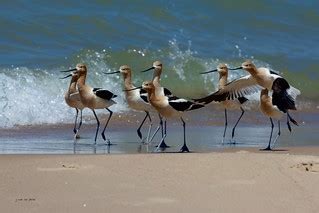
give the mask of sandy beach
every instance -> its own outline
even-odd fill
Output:
[[[256,149],[227,149],[221,152],[179,154],[175,153],[149,154],[90,155],[0,155],[1,180],[0,185],[1,192],[0,197],[1,212],[178,212],[313,212],[318,212],[319,204],[319,157],[311,154],[318,153],[318,148],[294,148],[289,151],[261,152]]]

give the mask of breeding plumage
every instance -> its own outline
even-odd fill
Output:
[[[186,135],[185,126],[185,122],[182,117],[182,113],[184,112],[193,110],[198,109],[204,107],[204,105],[191,101],[171,95],[170,97],[163,95],[165,94],[156,93],[156,88],[152,81],[146,81],[145,83],[144,81],[142,87],[135,88],[137,89],[142,88],[146,90],[148,94],[148,99],[150,103],[165,119],[177,117],[181,119],[183,125],[184,141],[182,148],[179,150],[182,152],[189,152],[189,150],[186,144],[186,138],[185,133]],[[166,131],[162,138],[159,145],[163,142],[166,136]]]
[[[249,100],[245,97],[241,96],[233,100],[227,100],[227,98],[219,99],[218,100],[224,108],[225,118],[225,124],[222,143],[223,142],[224,143],[226,131],[228,123],[227,118],[227,109],[241,109],[241,114],[234,126],[232,130],[232,138],[233,140],[235,134],[235,130],[245,111],[244,110],[241,105],[247,101]],[[219,64],[216,69],[209,71],[201,73],[201,74],[205,74],[214,72],[218,72],[219,74],[218,90],[223,90],[228,83],[228,67],[224,64]],[[206,97],[198,99],[194,99],[194,101],[202,103],[207,104],[214,100],[209,96]]]
[[[106,109],[110,114],[105,125],[103,130],[101,134],[103,139],[106,140],[105,133],[106,128],[112,116],[113,112],[109,109],[108,108],[114,104],[117,103],[112,99],[118,96],[109,91],[104,89],[98,88],[93,88],[86,84],[87,71],[87,67],[83,64],[76,64],[76,68],[61,72],[67,72],[74,71],[74,73],[79,75],[79,77],[77,83],[80,99],[83,105],[86,107],[91,109],[96,119],[97,123],[97,125],[95,137],[95,143],[96,145],[97,135],[99,130],[100,124],[100,122],[95,112],[95,109]]]

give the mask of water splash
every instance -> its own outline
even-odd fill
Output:
[[[151,73],[147,74],[137,72],[150,66],[154,60],[160,60],[164,63],[164,67],[162,79],[162,85],[170,89],[177,95],[181,97],[191,98],[200,97],[216,90],[218,81],[218,74],[201,75],[198,73],[213,69],[220,63],[226,63],[231,67],[238,66],[243,60],[226,61],[216,58],[200,58],[196,51],[192,50],[192,43],[190,40],[185,48],[181,46],[176,39],[171,39],[166,48],[154,50],[133,48],[122,51],[114,51],[110,48],[98,51],[88,50],[81,50],[76,54],[65,58],[68,63],[65,67],[58,67],[51,69],[32,69],[25,67],[10,68],[0,69],[0,128],[9,128],[18,125],[52,124],[63,123],[72,123],[74,116],[74,110],[69,108],[64,102],[64,94],[69,83],[68,80],[60,80],[61,74],[58,70],[74,67],[79,62],[85,62],[88,67],[88,76],[87,83],[95,87],[99,87],[107,89],[118,95],[116,99],[117,104],[110,108],[115,112],[129,111],[125,103],[122,88],[123,83],[122,76],[118,75],[107,76],[102,73],[106,72],[118,70],[119,66],[125,63],[130,65],[133,69],[133,79],[137,87],[143,81],[151,77]],[[229,73],[229,79],[232,80],[247,74],[244,70]],[[253,59],[257,66],[272,67],[265,62]],[[90,110],[84,110],[84,116],[92,117]],[[254,94],[250,99],[258,100],[260,94]],[[99,110],[99,113],[106,113]],[[234,47],[234,51],[239,48]],[[310,106],[305,104],[304,107]]]

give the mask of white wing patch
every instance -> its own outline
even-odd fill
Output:
[[[176,103],[188,102],[188,100],[182,98],[178,98],[180,99],[170,100],[170,102],[178,102]]]
[[[301,94],[300,90],[299,90],[296,88],[290,85],[290,87],[287,91],[288,94],[295,100],[296,100],[296,97]]]
[[[232,100],[234,100],[238,98],[239,97],[241,97],[253,94],[259,92],[262,87],[258,85],[256,81],[251,75],[248,75],[241,78],[235,80],[227,84],[226,85],[225,87],[217,92],[217,94],[229,93],[227,99]]]

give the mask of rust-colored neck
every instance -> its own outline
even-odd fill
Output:
[[[68,93],[71,94],[76,92],[78,90],[76,88],[77,80],[74,80],[72,77],[72,79],[69,86]]]
[[[155,69],[153,76],[153,80],[152,80],[155,87],[160,87],[160,79],[162,71],[162,69]]]
[[[129,89],[133,89],[134,87],[132,83],[131,76],[131,72],[126,72],[128,73],[123,73],[124,83],[124,88],[125,90]]]
[[[228,73],[225,73],[221,74],[220,72],[219,78],[219,82],[218,87],[219,89],[223,89],[226,85],[228,82]]]
[[[257,74],[257,72],[258,72],[256,67],[253,67],[245,69],[247,71],[253,76]]]
[[[82,74],[81,74],[77,82],[78,88],[81,89],[84,85],[85,87],[86,77],[86,73]]]
[[[147,89],[148,97],[150,101],[157,99],[156,98],[155,87]]]

